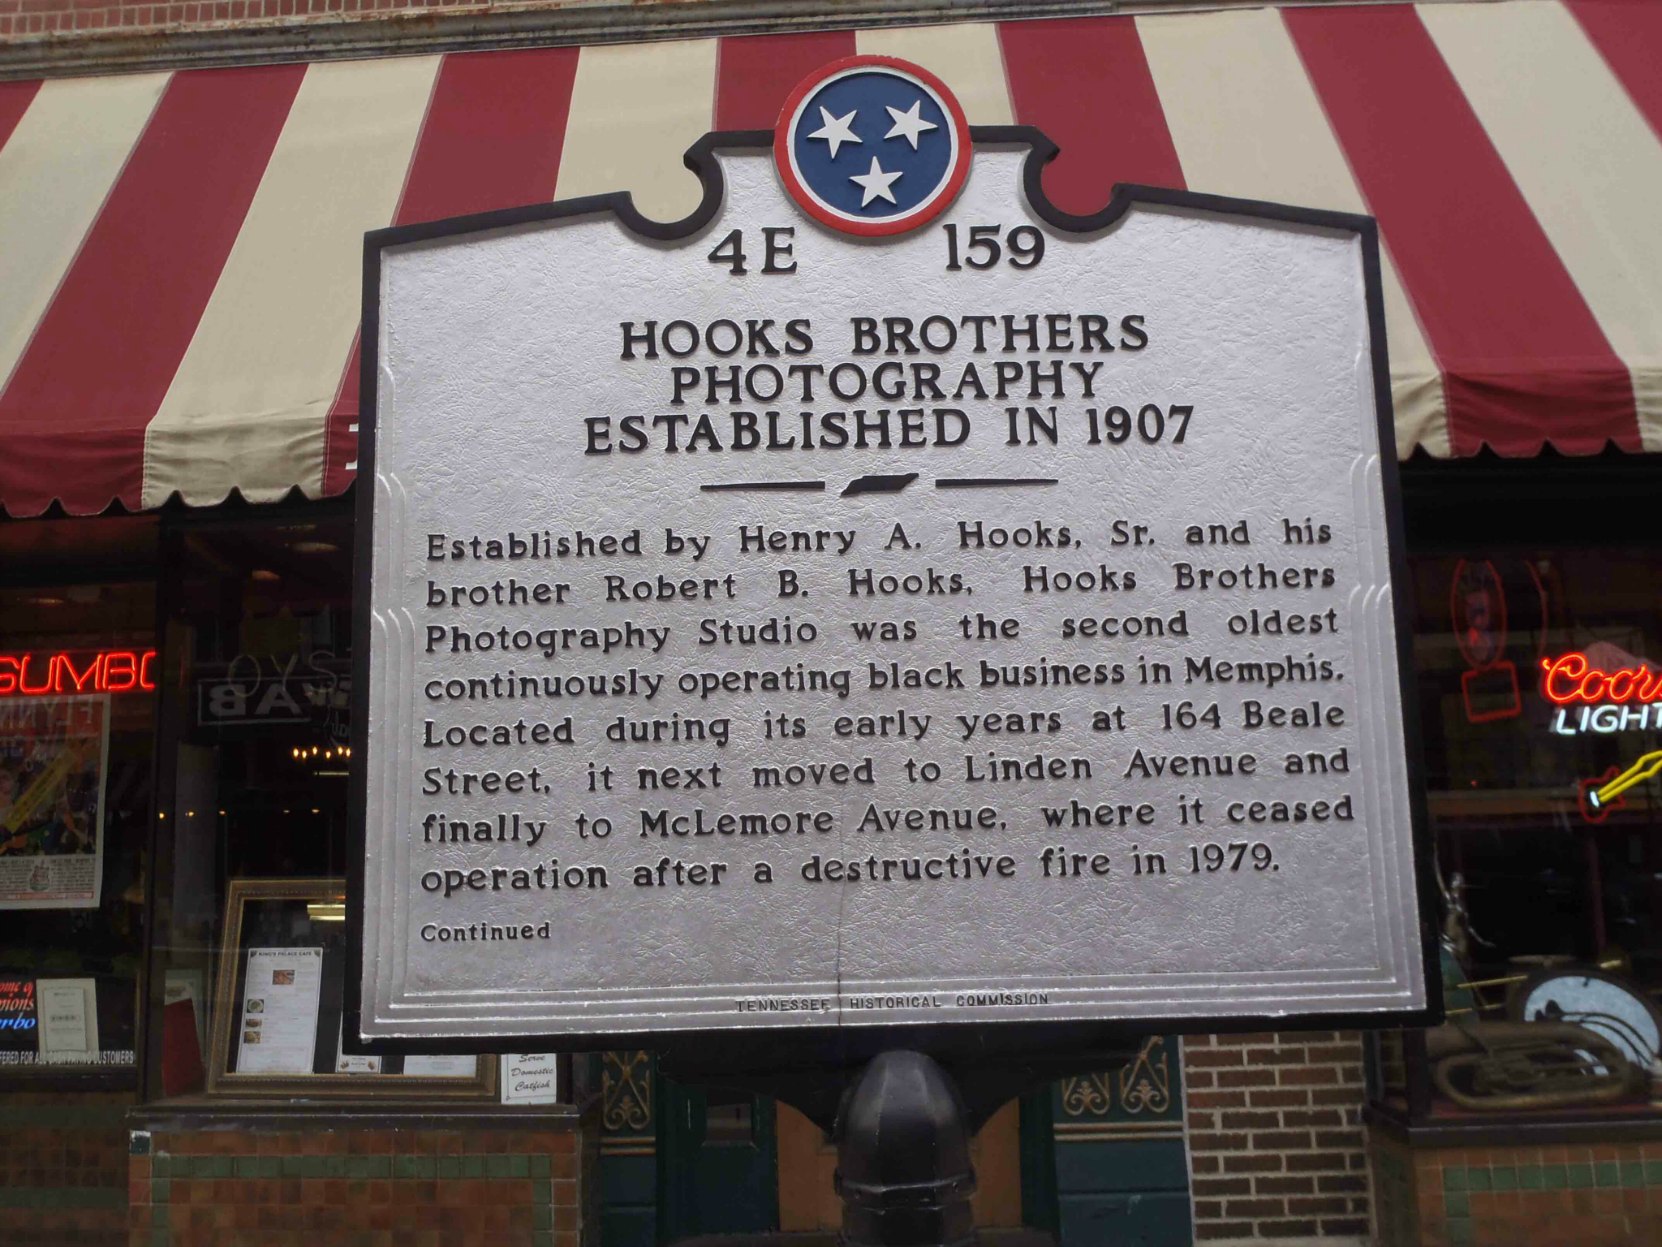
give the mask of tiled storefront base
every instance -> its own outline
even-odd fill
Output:
[[[7,1247],[117,1247],[126,1242],[126,1113],[131,1093],[23,1092],[0,1095],[0,1243]]]
[[[596,1160],[588,1131],[574,1119],[561,1128],[447,1130],[408,1128],[187,1129],[132,1133],[128,1194],[128,1247],[319,1247],[323,1242],[361,1247],[571,1247],[593,1240]]]
[[[1402,1139],[1377,1128],[1370,1130],[1370,1150],[1374,1166],[1379,1236],[1382,1247],[1654,1247],[1662,1242],[1662,1141],[1548,1146],[1411,1147]]]

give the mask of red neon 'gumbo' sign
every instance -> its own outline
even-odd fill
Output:
[[[1594,667],[1584,653],[1573,652],[1554,659],[1542,659],[1542,690],[1545,697],[1557,705],[1588,704],[1625,704],[1662,700],[1662,670],[1639,666],[1607,671]]]
[[[156,650],[114,650],[0,655],[0,698],[153,691],[156,687],[152,674]]]

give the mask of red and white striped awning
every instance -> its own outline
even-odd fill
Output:
[[[1662,3],[1611,0],[1513,0],[1495,3],[1315,7],[987,24],[247,67],[0,85],[0,506],[13,515],[159,505],[177,493],[188,503],[339,493],[353,480],[361,239],[368,228],[626,188],[646,213],[668,220],[690,211],[700,192],[680,153],[707,130],[769,127],[791,84],[823,61],[856,51],[901,55],[934,70],[957,92],[973,124],[1034,124],[1062,146],[1047,185],[1057,203],[1079,213],[1101,206],[1119,180],[1377,215],[1385,238],[1387,319],[1400,453],[1532,455],[1548,443],[1569,454],[1662,448]]]

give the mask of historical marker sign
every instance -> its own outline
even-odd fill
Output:
[[[1173,1022],[1306,1015],[1405,1015],[1426,1006],[1393,555],[1394,473],[1371,221],[1158,190],[1122,193],[1099,220],[1070,219],[1042,201],[1032,131],[969,130],[945,86],[913,66],[856,57],[799,87],[774,135],[717,136],[694,150],[706,200],[689,221],[657,226],[616,196],[370,236],[365,329],[374,400],[365,422],[358,774],[363,816],[360,1030],[368,1040],[487,1041],[705,1029],[1107,1019]]]

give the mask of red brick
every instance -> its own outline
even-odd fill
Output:
[[[1226,1201],[1225,1212],[1226,1216],[1246,1218],[1271,1217],[1285,1215],[1285,1204],[1282,1200],[1267,1198],[1249,1198],[1247,1199],[1230,1199]]]
[[[1312,1145],[1311,1136],[1307,1131],[1275,1131],[1253,1132],[1251,1146],[1257,1150],[1302,1151],[1310,1149]]]
[[[1246,1092],[1251,1107],[1302,1107],[1309,1104],[1311,1093],[1307,1090],[1295,1088],[1266,1088],[1252,1088]]]
[[[1190,1138],[1191,1149],[1198,1151],[1240,1151],[1248,1148],[1248,1136],[1243,1133],[1238,1134],[1232,1133],[1221,1134],[1217,1133],[1191,1133]]]
[[[1347,1157],[1342,1154],[1324,1152],[1288,1155],[1286,1159],[1288,1172],[1314,1172],[1335,1171],[1341,1173],[1347,1169]]]
[[[1217,1071],[1217,1084],[1220,1088],[1239,1087],[1270,1086],[1274,1084],[1275,1076],[1273,1071],[1264,1069],[1246,1068],[1236,1070],[1224,1069]]]
[[[1248,1153],[1227,1155],[1223,1157],[1223,1169],[1230,1174],[1279,1172],[1283,1166],[1283,1157],[1274,1154]]]

